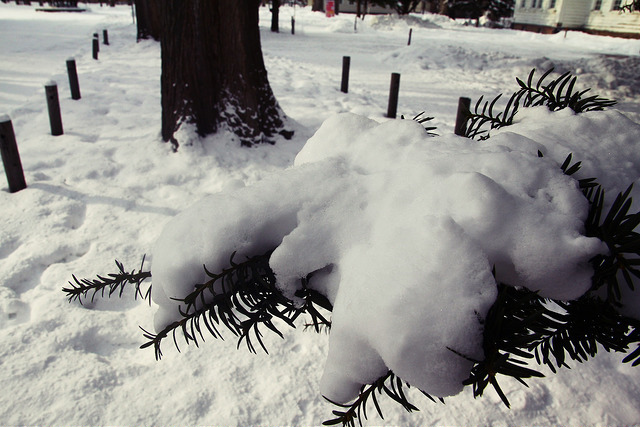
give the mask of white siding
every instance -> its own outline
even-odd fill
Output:
[[[562,6],[559,16],[559,22],[563,28],[583,28],[586,23],[590,11],[592,7],[592,0],[564,0]]]
[[[552,9],[549,8],[550,0],[543,0],[542,7],[532,7],[533,0],[525,0],[525,6],[522,8],[523,0],[516,0],[514,11],[514,23],[530,24],[551,27],[556,27],[559,22],[559,12],[561,9],[564,2],[569,0],[556,0],[556,6]]]
[[[587,19],[586,29],[594,31],[600,31],[615,32],[631,34],[640,34],[640,12],[623,12],[616,10],[612,10],[613,4],[613,0],[603,0],[601,9],[591,11]]]

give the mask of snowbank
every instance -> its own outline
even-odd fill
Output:
[[[313,272],[323,271],[308,284],[328,297],[333,305],[330,345],[321,385],[323,396],[342,403],[354,398],[362,384],[370,383],[391,370],[411,384],[432,395],[447,396],[459,393],[473,363],[458,354],[482,360],[482,321],[496,296],[495,280],[539,292],[541,296],[563,300],[579,298],[591,285],[592,270],[587,261],[607,249],[600,240],[582,235],[588,204],[573,178],[564,175],[559,165],[571,151],[586,158],[585,167],[613,189],[636,180],[640,174],[632,165],[639,164],[634,148],[640,127],[615,111],[578,115],[565,111],[550,113],[545,107],[521,111],[517,123],[483,143],[451,135],[431,138],[416,121],[398,120],[381,123],[353,114],[339,114],[328,119],[298,154],[292,167],[255,184],[213,195],[177,216],[160,236],[153,254],[154,300],[161,306],[156,317],[156,328],[161,329],[178,317],[176,298],[187,296],[194,284],[206,281],[203,265],[213,273],[227,267],[230,254],[237,250],[237,257],[258,255],[275,248],[269,263],[283,292],[292,299],[303,278]],[[629,156],[628,168],[612,168],[625,156]]]

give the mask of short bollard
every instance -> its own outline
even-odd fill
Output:
[[[45,85],[45,89],[50,122],[51,132],[52,136],[58,136],[63,134],[63,130],[57,85],[55,81],[50,81]]]
[[[104,29],[103,32],[103,44],[105,45],[109,45],[109,40],[108,33],[107,29]]]
[[[400,73],[392,73],[391,78],[389,99],[388,106],[387,117],[395,119],[396,118],[398,101],[399,94],[400,78]]]
[[[461,136],[465,136],[466,132],[466,124],[469,117],[470,111],[470,106],[471,102],[470,98],[460,97],[459,100],[457,113],[455,127],[454,131],[456,135]]]
[[[293,17],[291,17],[291,34],[294,35],[295,35],[295,18]]]
[[[11,119],[6,115],[0,115],[0,151],[9,187],[9,192],[14,193],[27,187],[19,154]]]
[[[94,60],[98,60],[99,46],[99,42],[98,35],[99,34],[95,33],[92,42],[92,50],[93,58]]]
[[[343,56],[342,70],[341,91],[344,93],[348,93],[349,76],[350,64],[350,57],[348,56]]]
[[[76,100],[81,99],[81,96],[77,72],[76,63],[74,58],[69,58],[66,62],[67,68],[70,87],[71,95],[72,99]]]

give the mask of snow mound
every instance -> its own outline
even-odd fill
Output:
[[[372,29],[378,31],[389,31],[401,29],[407,29],[411,27],[427,29],[438,29],[442,28],[442,24],[447,24],[451,25],[456,22],[445,16],[430,14],[426,14],[423,16],[414,15],[402,16],[395,14],[382,14],[378,15],[368,15],[365,20],[366,24]]]
[[[425,46],[417,42],[410,46],[379,54],[381,61],[403,67],[413,66],[422,70],[439,70],[457,68],[461,70],[484,71],[497,68],[521,66],[525,63],[528,67],[530,61],[514,54],[488,49],[483,51],[450,44],[443,44],[435,46]]]
[[[237,260],[276,248],[269,261],[283,293],[292,299],[303,278],[316,271],[308,285],[326,295],[333,305],[330,347],[321,386],[322,393],[331,400],[345,403],[356,396],[361,385],[372,382],[390,369],[411,384],[437,397],[459,394],[473,364],[465,358],[482,359],[482,321],[496,297],[496,280],[538,291],[542,296],[565,300],[579,297],[590,287],[592,272],[587,260],[606,250],[599,240],[582,236],[588,205],[575,180],[563,174],[559,166],[551,157],[539,158],[531,139],[518,135],[516,125],[490,145],[451,135],[431,138],[416,121],[398,120],[381,123],[353,114],[339,114],[328,119],[299,153],[292,167],[248,187],[236,187],[210,197],[183,212],[170,222],[156,244],[153,260],[154,300],[160,307],[155,320],[158,331],[179,317],[176,301],[206,279],[203,264],[212,272],[228,267],[230,253],[237,252]],[[540,122],[535,112],[522,119],[525,127]],[[579,119],[564,116],[558,126]]]
[[[626,97],[636,97],[640,92],[640,76],[636,71],[640,66],[640,57],[636,56],[614,55],[598,55],[594,57],[583,58],[570,62],[558,61],[556,71],[561,72],[571,71],[578,75],[582,84],[588,87],[598,88],[599,92],[603,95],[613,97],[622,95]]]

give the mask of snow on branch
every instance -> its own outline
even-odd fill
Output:
[[[470,116],[467,137],[481,139],[483,144],[453,135],[435,136],[425,124],[431,117],[379,122],[349,113],[330,117],[297,155],[293,166],[250,186],[212,195],[175,217],[160,236],[153,251],[153,301],[158,305],[153,332],[143,330],[147,341],[142,347],[153,347],[157,358],[163,356],[159,345],[168,337],[197,345],[208,336],[222,339],[222,330],[227,329],[252,352],[267,350],[263,337],[264,330],[283,337],[280,325],[296,326],[301,315],[308,315],[315,331],[328,330],[330,343],[320,393],[341,408],[324,424],[353,426],[367,417],[367,405],[372,402],[379,416],[383,416],[378,397],[384,395],[411,411],[418,409],[408,399],[409,386],[435,400],[456,394],[469,385],[477,398],[491,385],[507,407],[510,403],[500,384],[500,375],[523,382],[542,376],[531,364],[545,365],[553,371],[595,356],[599,349],[625,353],[640,342],[639,306],[631,297],[640,278],[640,212],[633,212],[633,187],[621,188],[618,163],[640,164],[634,143],[640,138],[640,126],[614,111],[602,111],[615,103],[575,89],[576,78],[567,73],[546,84],[550,70],[534,82],[534,69],[501,111],[497,111],[498,96],[492,102],[479,100]],[[152,272],[126,272],[119,262],[118,273],[91,280],[76,278],[65,290],[70,300],[99,295],[122,295],[125,285],[134,284],[136,296],[142,294],[140,285]],[[640,364],[640,346],[623,360]],[[633,182],[639,178],[632,171],[622,177]],[[609,199],[603,188],[619,196]]]

